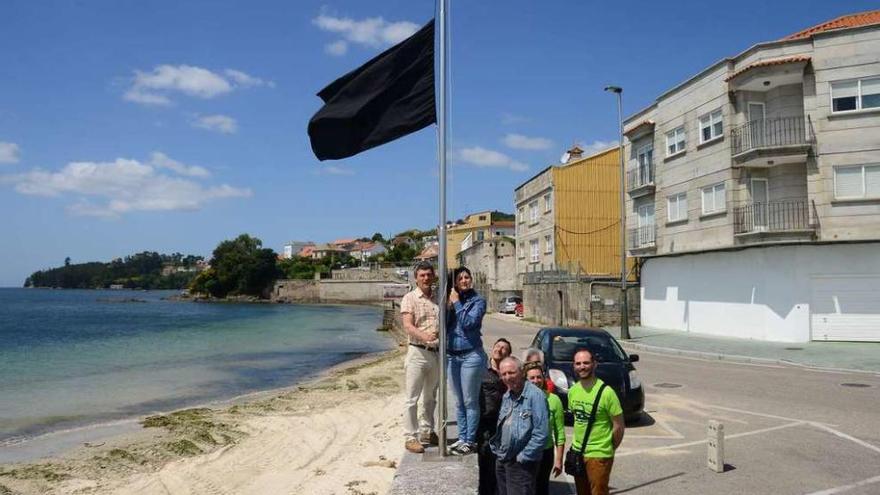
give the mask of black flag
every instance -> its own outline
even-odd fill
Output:
[[[346,158],[414,132],[436,122],[434,82],[434,19],[415,34],[377,56],[362,66],[336,80],[317,94],[326,104],[309,120],[308,131],[313,151],[319,160]]]

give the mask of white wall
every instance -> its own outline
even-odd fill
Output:
[[[810,311],[813,278],[818,276],[880,273],[880,243],[803,246],[780,246],[753,248],[730,252],[713,252],[675,257],[659,257],[646,260],[641,273],[641,321],[644,326],[714,335],[784,342],[805,342],[810,340]]]

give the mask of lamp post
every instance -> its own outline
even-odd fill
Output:
[[[619,145],[620,177],[619,205],[620,211],[620,245],[621,275],[620,312],[621,339],[630,339],[628,323],[627,282],[626,255],[626,222],[625,199],[625,180],[624,157],[623,134],[622,97],[623,88],[617,86],[607,86],[603,90],[617,94],[618,111]]]

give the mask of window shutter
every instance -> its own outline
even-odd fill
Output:
[[[719,184],[721,185],[716,186],[714,191],[715,195],[714,209],[717,211],[724,210],[726,206],[725,201],[725,188],[723,184]]]
[[[865,191],[866,197],[871,197],[875,198],[880,197],[880,165],[872,165],[868,166],[865,166]]]
[[[875,108],[880,107],[880,78],[873,79],[861,80],[861,93],[862,103],[861,108]]]
[[[862,182],[862,166],[856,166],[854,167],[839,167],[835,169],[835,197],[840,198],[863,197]]]

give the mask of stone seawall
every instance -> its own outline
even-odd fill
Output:
[[[276,281],[272,291],[271,301],[282,303],[362,303],[374,304],[397,300],[410,290],[410,285],[398,281],[376,280],[295,280],[286,279]]]

